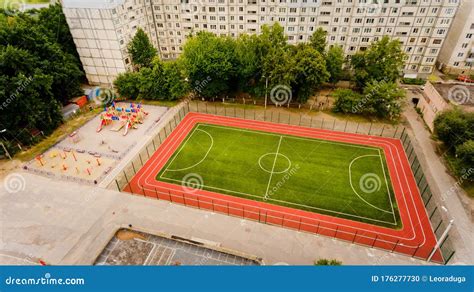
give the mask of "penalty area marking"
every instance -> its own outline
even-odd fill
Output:
[[[179,155],[180,151],[184,148],[185,145],[189,140],[186,141],[173,159],[163,173],[168,171],[169,172],[175,172],[187,170],[195,167],[202,163],[207,157],[210,151],[211,151],[214,144],[214,140],[211,134],[204,130],[200,129],[199,128],[199,124],[198,126],[193,133],[189,136],[191,137],[196,131],[200,131],[208,135],[210,139],[211,143],[206,153],[202,159],[196,163],[188,167],[177,169],[169,169],[175,158]]]
[[[370,203],[363,198],[355,189],[352,182],[352,175],[351,168],[354,162],[358,160],[359,159],[367,157],[379,157],[379,155],[363,155],[355,158],[350,162],[348,170],[349,170],[349,182],[351,187],[353,191],[357,196],[358,198],[368,205],[380,211],[391,214],[394,212],[391,212],[376,206]],[[388,186],[387,184],[387,188],[388,190]],[[388,193],[389,195],[390,197],[390,193]],[[390,203],[392,204],[391,200]]]

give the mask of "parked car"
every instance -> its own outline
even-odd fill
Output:
[[[469,76],[465,75],[460,75],[457,77],[457,81],[458,80],[463,82],[474,83],[474,79],[471,79]]]

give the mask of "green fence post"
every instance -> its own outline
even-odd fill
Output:
[[[437,205],[431,214],[429,218],[431,220],[438,208]],[[430,196],[430,200],[431,198],[433,196]]]
[[[119,192],[121,192],[121,189],[119,184],[116,178],[115,180],[116,184]]]
[[[136,171],[133,161],[132,162],[132,167],[134,171],[135,176],[136,175]]]
[[[455,253],[455,251],[452,251],[452,252],[448,257],[445,262],[444,265],[447,265],[448,263],[454,255]]]

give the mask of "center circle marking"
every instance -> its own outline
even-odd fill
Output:
[[[292,164],[291,163],[290,159],[286,156],[280,153],[266,153],[259,158],[258,163],[261,169],[266,172],[271,174],[271,173],[275,174],[279,174],[287,172],[291,167]],[[279,159],[277,158],[282,157],[287,160],[288,166],[287,168],[282,171],[277,171],[265,168],[262,164],[262,160],[266,157],[272,155],[274,160],[276,154],[276,159]]]

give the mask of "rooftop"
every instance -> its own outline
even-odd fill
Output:
[[[432,83],[435,88],[443,98],[445,100],[450,103],[457,104],[463,106],[474,107],[474,84],[464,83]]]

